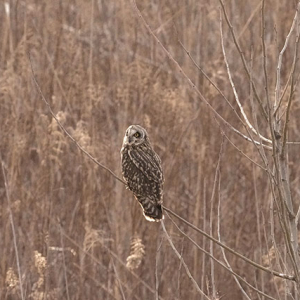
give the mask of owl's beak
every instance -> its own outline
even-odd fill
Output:
[[[123,143],[125,144],[123,145],[131,145],[133,141],[133,138],[129,136],[125,136],[124,139]]]
[[[133,138],[129,136],[127,140],[128,140],[128,144],[130,145],[133,141]]]

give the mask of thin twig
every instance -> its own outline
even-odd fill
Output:
[[[259,127],[257,119],[257,110],[253,100],[253,87],[251,83],[250,83],[249,87],[250,91],[250,95],[249,96],[250,100],[250,104],[252,113],[252,116],[255,128],[259,131]],[[257,147],[256,145],[256,150],[257,150],[265,166],[266,170],[267,174],[268,172],[269,177],[274,177],[274,173],[273,175],[272,172],[269,166],[268,159],[265,152],[263,147]],[[251,49],[250,58],[250,76],[251,80],[250,81],[252,80],[253,72],[253,49]],[[262,144],[262,140],[260,139],[261,144]]]
[[[273,186],[277,190],[282,208],[280,213],[282,216],[282,222],[280,222],[284,237],[295,275],[294,276],[296,281],[299,281],[299,277],[298,262],[299,262],[298,255],[294,251],[297,247],[297,241],[295,241],[295,228],[291,218],[294,217],[290,191],[287,172],[287,160],[283,161],[283,155],[279,158],[278,152],[283,150],[282,145],[280,140],[276,139],[275,132],[279,132],[279,123],[274,120],[274,105],[272,108],[269,96],[268,83],[267,61],[267,57],[265,41],[265,0],[262,0],[261,16],[262,28],[262,33],[261,38],[262,42],[263,64],[263,68],[265,81],[265,85],[268,113],[268,122],[270,133],[272,137],[273,155],[273,159],[275,170],[275,175],[277,179],[278,185],[274,185],[271,183],[273,196],[275,200],[275,191],[273,191]],[[290,219],[286,218],[289,214]],[[294,229],[292,233],[290,229]]]
[[[116,300],[118,300],[110,290],[103,284],[99,281],[98,281],[93,277],[91,276],[90,272],[88,272],[84,271],[82,267],[75,263],[73,263],[74,268],[75,267],[82,273],[90,279],[95,283],[97,288],[99,287],[103,289],[109,296]]]
[[[281,268],[281,266],[279,262],[279,255],[273,229],[274,229],[274,220],[272,219],[274,216],[273,211],[274,213],[273,206],[274,202],[272,197],[271,196],[270,215],[270,220],[271,230],[270,228],[271,234],[271,240],[274,247],[276,263],[277,263],[278,268]],[[273,265],[269,255],[270,253],[270,248],[267,242],[269,238],[269,234],[267,234],[266,226],[264,226],[263,229],[265,239],[266,243],[266,251],[269,261],[269,265]],[[279,293],[276,280],[273,280],[273,283],[277,293],[279,299]],[[266,224],[266,223],[263,213],[262,215],[263,223]]]
[[[158,274],[159,256],[161,247],[163,242],[163,238],[160,239],[158,235],[157,240],[157,246],[156,255],[155,272],[155,299],[158,300],[159,300],[159,281]]]
[[[177,35],[177,40],[192,62],[195,66],[204,76],[208,81],[216,90],[219,93],[229,106],[242,124],[249,135],[250,135],[250,133],[247,126],[237,112],[237,111],[229,101],[222,91],[219,88],[216,84],[205,72],[195,60],[191,54],[184,45],[181,41],[178,36],[178,32],[175,26],[175,30]],[[237,134],[241,136],[248,141],[253,143],[257,145],[260,145],[266,149],[271,150],[273,149],[269,146],[265,145],[260,142],[256,141],[251,137],[241,134],[241,132],[236,132]],[[286,142],[289,144],[300,144],[300,142]],[[255,133],[256,134],[257,134],[257,130],[252,126],[250,122],[249,122]],[[270,143],[272,143],[272,141],[267,139],[265,140],[269,142]],[[198,112],[196,115],[198,116]],[[265,139],[265,138],[261,136],[261,137]],[[251,79],[252,81],[252,76]]]
[[[230,21],[226,10],[224,5],[223,0],[219,0],[219,2],[221,5],[223,13],[225,17],[226,22],[229,28],[235,45],[238,51],[240,56],[245,70],[247,75],[248,75],[250,81],[254,92],[255,97],[259,104],[264,116],[266,120],[268,120],[268,116],[264,108],[262,101],[258,95],[258,93],[255,84],[250,75],[249,69],[247,65],[246,60],[244,56],[243,52],[240,46],[232,25]]]
[[[214,201],[217,184],[220,174],[220,170],[221,160],[223,152],[224,142],[224,137],[222,137],[222,140],[219,153],[217,164],[215,172],[214,180],[210,202],[211,203],[210,212],[210,234],[212,237],[213,233],[213,217]],[[214,268],[214,260],[211,260],[211,278],[212,294],[214,299],[218,298],[217,297],[217,294],[215,285]],[[213,248],[213,242],[214,241],[210,240],[210,253],[212,257],[214,253]]]
[[[230,273],[235,276],[240,280],[245,283],[248,287],[265,297],[271,299],[275,300],[274,298],[262,292],[247,282],[246,280],[229,268],[223,263],[210,254],[210,253],[201,247],[191,238],[184,232],[183,232],[170,216],[167,214],[166,214],[175,226],[180,233],[190,241],[201,251],[206,255],[208,256],[217,263],[225,269]]]
[[[195,280],[191,274],[189,269],[183,258],[177,250],[170,237],[165,227],[164,222],[162,219],[161,224],[162,228],[164,232],[169,243],[176,255],[179,259],[181,263],[184,267],[186,271],[187,275],[194,285],[197,291],[203,296],[207,299],[210,300],[208,296],[202,291]]]
[[[219,88],[215,82],[210,78],[199,64],[197,64],[190,51],[187,49],[179,38],[178,33],[176,27],[175,28],[176,33],[178,42],[185,52],[195,66],[203,75],[208,81],[222,97],[226,102],[235,114],[239,120],[246,129],[247,130],[246,124],[244,123],[242,119],[238,114],[236,110],[224,94]],[[295,142],[291,141],[293,142],[287,142],[287,144],[296,145],[300,145],[300,142]],[[247,141],[252,141],[251,139],[244,135],[243,138],[247,139]],[[253,80],[251,74],[250,75],[250,84]],[[198,111],[195,118],[192,121],[198,117]],[[257,144],[259,144],[259,142],[255,141],[253,141]],[[292,70],[290,73],[290,78],[292,74]],[[251,89],[253,90],[252,83],[251,85]],[[272,141],[268,139],[267,140],[272,143]],[[287,89],[287,85],[286,84],[285,90]],[[280,97],[282,98],[284,94],[285,93]],[[257,131],[254,127],[255,132]],[[258,7],[258,9],[260,5],[259,3]]]
[[[257,131],[252,125],[249,120],[245,112],[241,103],[232,78],[230,69],[225,49],[224,42],[222,24],[222,15],[220,10],[220,27],[221,39],[221,43],[224,61],[226,66],[228,76],[234,95],[236,101],[243,117],[246,123],[250,129],[264,141],[269,143],[272,144],[272,142],[270,139],[266,138],[259,133]]]
[[[195,90],[202,102],[204,102],[211,112],[219,119],[229,128],[237,134],[241,136],[247,140],[253,142],[252,139],[251,139],[243,134],[221,116],[213,107],[203,95],[197,87],[184,71],[180,66],[179,64],[165,47],[158,38],[157,36],[150,27],[150,26],[143,17],[141,13],[136,4],[135,0],[132,0],[132,5],[137,15],[142,22],[145,27],[159,45],[163,50],[167,56],[175,65],[179,71],[184,77],[192,88]],[[264,145],[264,147],[270,150],[272,148],[268,146]],[[260,144],[259,142],[256,143]]]
[[[115,276],[117,280],[120,292],[121,292],[122,298],[123,300],[127,300],[126,299],[123,289],[121,281],[119,277],[119,275],[117,271],[116,267],[113,260],[112,259],[112,264],[114,271],[114,272],[116,276]]]
[[[202,207],[203,211],[202,220],[203,218],[203,223],[202,227],[204,231],[206,230],[207,226],[207,215],[206,217],[207,211],[207,192],[206,194],[207,189],[206,186],[207,186],[206,182],[207,180],[204,176],[203,185],[203,194],[202,192],[203,202]],[[203,251],[202,262],[202,274],[201,287],[204,288],[205,284],[205,279],[206,267],[205,269],[206,261],[206,256],[204,252]],[[202,237],[202,244],[204,248],[206,244],[206,240],[204,234]]]
[[[107,171],[116,179],[126,185],[125,181],[121,179],[111,170],[110,169],[99,162],[90,154],[78,144],[78,143],[65,128],[61,123],[54,113],[49,103],[44,96],[41,89],[39,84],[37,81],[34,70],[32,64],[31,57],[29,51],[28,55],[30,63],[32,74],[32,78],[42,99],[45,103],[47,106],[50,113],[57,123],[61,129],[67,136],[68,138],[72,140],[77,147],[95,163]]]
[[[189,58],[194,65],[202,74],[206,79],[215,89],[222,97],[226,102],[231,109],[235,114],[240,122],[245,126],[246,126],[242,119],[239,115],[234,107],[230,102],[223,92],[220,89],[217,85],[206,73],[203,69],[195,60],[191,54],[191,53],[184,45],[179,38],[179,35],[175,26],[176,36],[177,34],[177,40],[178,42]]]
[[[217,122],[219,126],[219,128],[222,134],[236,150],[246,158],[253,164],[258,167],[262,170],[268,172],[267,168],[264,167],[259,164],[252,159],[246,154],[237,146],[232,142],[223,130],[219,122]]]
[[[9,214],[13,237],[14,248],[16,257],[17,266],[19,279],[19,284],[21,296],[21,299],[23,300],[25,299],[22,284],[22,280],[21,269],[17,244],[17,240],[14,223],[12,210],[11,207],[10,195],[9,188],[6,176],[3,159],[1,158],[2,171],[3,175],[5,188],[8,205]]]
[[[257,236],[259,243],[259,250],[258,254],[259,258],[259,263],[262,264],[263,248],[263,244],[261,232],[261,227],[262,227],[261,223],[261,219],[260,212],[261,214],[260,207],[260,200],[259,202],[260,197],[258,197],[257,186],[257,182],[256,169],[252,167],[253,183],[255,204],[255,208],[257,224]],[[263,272],[259,272],[261,273],[260,284],[263,292],[265,287],[264,280],[265,275]],[[267,240],[264,241],[267,243]]]
[[[246,30],[253,19],[253,18],[260,8],[261,5],[262,4],[258,3],[254,10],[252,12],[250,16],[240,32],[239,33],[237,38],[239,41]]]
[[[298,22],[297,29],[297,33],[296,37],[294,54],[293,67],[293,73],[291,79],[291,83],[290,94],[286,111],[285,124],[284,124],[282,144],[279,143],[279,147],[280,155],[274,156],[276,170],[278,174],[278,178],[281,184],[278,187],[279,197],[283,205],[283,210],[288,212],[288,214],[283,214],[284,235],[288,251],[292,264],[295,274],[296,279],[299,283],[299,278],[300,276],[299,271],[300,261],[298,253],[298,232],[296,223],[294,222],[295,217],[289,181],[288,166],[288,154],[286,149],[287,135],[288,131],[289,115],[294,92],[294,88],[295,80],[294,72],[296,67],[296,62],[298,58],[299,32],[299,24]],[[298,2],[296,15],[299,22],[298,15],[298,11],[300,6],[300,2]],[[289,218],[287,217],[289,214]]]
[[[118,263],[122,266],[139,282],[148,290],[155,295],[155,290],[146,282],[138,275],[131,270],[128,269],[125,262],[122,261],[118,255],[109,248],[103,243],[101,245],[108,251],[111,256],[115,258]],[[87,251],[84,250],[81,245],[80,245],[65,232],[63,228],[61,228],[61,232],[64,237],[86,255],[91,258],[94,262],[101,266],[105,267],[100,260],[91,254]],[[46,218],[50,220],[52,224],[56,227],[58,227],[57,221],[55,219],[48,215],[44,215]],[[125,283],[124,283],[120,281],[123,286],[127,288]],[[159,298],[160,300],[164,300],[163,299],[160,295]]]
[[[299,205],[298,210],[295,218],[295,222],[297,226],[298,225],[300,214],[300,207]]]
[[[283,132],[283,142],[282,146],[281,155],[283,157],[285,156],[285,152],[287,140],[287,135],[289,119],[289,115],[293,96],[295,91],[294,89],[295,83],[295,78],[294,76],[296,68],[296,63],[298,60],[298,50],[300,35],[300,23],[298,15],[298,12],[300,8],[300,2],[299,0],[295,16],[292,27],[295,26],[296,21],[298,20],[297,33],[295,44],[294,56],[292,69],[291,82],[290,94],[286,111],[286,115],[284,127]]]
[[[195,226],[166,207],[163,207],[165,211],[169,213],[175,217],[180,220],[191,228],[203,235],[209,239],[214,241],[217,244],[222,247],[226,250],[242,259],[253,266],[275,276],[285,279],[291,280],[295,281],[295,276],[291,275],[289,275],[277,272],[278,271],[271,270],[253,261],[248,258],[237,252],[231,248],[220,242],[216,239],[197,227]]]
[[[221,171],[219,171],[218,191],[218,197],[217,216],[217,231],[218,239],[221,243],[221,237],[220,230],[221,224],[220,226],[221,212],[220,214],[221,208],[221,190],[220,192],[221,186]],[[226,256],[224,249],[221,246],[221,250],[223,257],[224,261],[225,261],[228,268],[231,271],[235,281],[243,294],[248,300],[252,300],[250,298],[239,282],[238,278],[233,271],[233,270]]]
[[[287,36],[286,37],[284,45],[281,51],[280,52],[278,60],[276,76],[275,98],[274,105],[275,109],[274,113],[275,115],[280,106],[282,97],[279,99],[280,94],[281,78],[281,73],[282,61],[283,55],[286,49],[292,33],[295,27],[297,20],[300,2],[298,2],[297,8],[295,14],[290,30]]]
[[[271,105],[269,95],[269,88],[267,66],[267,57],[265,41],[265,8],[264,10],[265,4],[265,0],[262,0],[261,15],[261,22],[262,32],[261,36],[262,44],[263,66],[264,75],[265,79],[265,90],[267,103],[268,111],[268,118],[269,124],[272,124],[271,116]],[[272,129],[270,126],[270,128],[272,134]],[[272,139],[273,141],[275,140],[273,139]]]
[[[66,263],[65,256],[65,249],[64,245],[63,236],[61,231],[62,229],[61,224],[59,221],[60,233],[60,237],[62,250],[63,266],[64,274],[66,289],[67,299],[70,300],[69,291],[69,287],[67,273]]]

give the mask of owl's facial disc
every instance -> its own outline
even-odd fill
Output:
[[[138,145],[142,143],[144,139],[144,133],[141,129],[134,125],[131,125],[127,130],[124,139],[124,144],[126,144],[130,146],[134,144],[134,145]]]

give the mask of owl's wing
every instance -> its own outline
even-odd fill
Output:
[[[131,157],[132,161],[141,172],[150,180],[152,180],[158,183],[163,183],[163,176],[161,164],[161,161],[158,155],[151,149],[140,151],[136,149],[131,149],[129,152],[129,156]]]

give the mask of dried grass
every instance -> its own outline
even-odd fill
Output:
[[[165,241],[161,247],[157,271],[155,265],[160,224],[151,224],[143,219],[139,206],[124,186],[83,156],[73,144],[68,141],[48,112],[33,84],[27,54],[30,49],[34,69],[44,94],[60,120],[82,147],[120,176],[120,149],[124,132],[128,125],[137,123],[147,128],[154,147],[162,159],[165,172],[165,205],[200,228],[209,224],[210,201],[221,138],[218,125],[207,109],[135,17],[129,1],[11,1],[0,4],[0,33],[0,151],[8,176],[22,272],[22,283],[28,299],[116,299],[153,299],[155,294],[155,277],[159,280],[158,294],[164,299],[200,299],[172,250]],[[236,108],[223,59],[220,41],[218,1],[203,2],[193,1],[138,1],[139,7],[155,33],[217,111],[233,125],[243,130],[233,112],[190,60],[177,41],[175,25],[180,39],[193,57],[220,88]],[[271,244],[269,216],[271,194],[268,181],[263,171],[257,169],[253,181],[253,165],[229,144],[225,142],[221,188],[221,233],[223,242],[250,258],[274,266]],[[253,74],[260,96],[264,97],[260,31],[260,12],[252,14],[261,1],[227,1],[226,6],[247,61],[253,52]],[[275,87],[277,49],[282,47],[294,14],[294,1],[280,1],[266,1],[266,40],[268,55],[269,85]],[[1,201],[0,218],[0,299],[14,299],[20,297],[16,263],[6,201]],[[208,259],[204,258],[185,240],[178,238],[172,224],[166,220],[166,225],[177,249],[183,249],[182,256],[200,287],[208,295],[211,291],[211,267]],[[264,275],[235,257],[227,255],[233,270],[266,293],[276,298],[282,297],[291,288],[269,275]],[[225,46],[234,82],[245,110],[251,116],[251,109],[249,81],[234,47],[228,30],[224,29]],[[221,299],[241,299],[242,294],[231,275],[223,269],[215,265],[214,284]],[[299,146],[290,146],[289,153],[290,159],[291,187],[295,203],[299,206]],[[295,100],[292,107],[289,140],[299,140],[300,114],[299,100]],[[259,161],[254,147],[224,129],[234,143],[252,158]],[[292,43],[283,57],[282,82],[287,81],[293,56]],[[209,242],[183,227],[204,249],[209,250]],[[275,215],[275,232],[277,243],[281,244],[283,240]],[[0,199],[6,199],[3,178],[0,174]],[[264,222],[258,223],[255,200],[261,217]],[[221,254],[216,247],[215,256],[221,259]],[[261,128],[262,134],[266,134],[269,128]],[[61,236],[61,227],[69,238]],[[264,239],[258,244],[258,232]],[[294,99],[300,98],[298,88]],[[257,294],[252,294],[251,299],[257,299]],[[217,227],[212,226],[215,237]]]
[[[126,265],[128,269],[133,270],[137,269],[140,265],[143,258],[145,254],[145,247],[142,242],[142,240],[138,237],[133,237],[131,243],[130,253],[128,257],[126,259]]]

